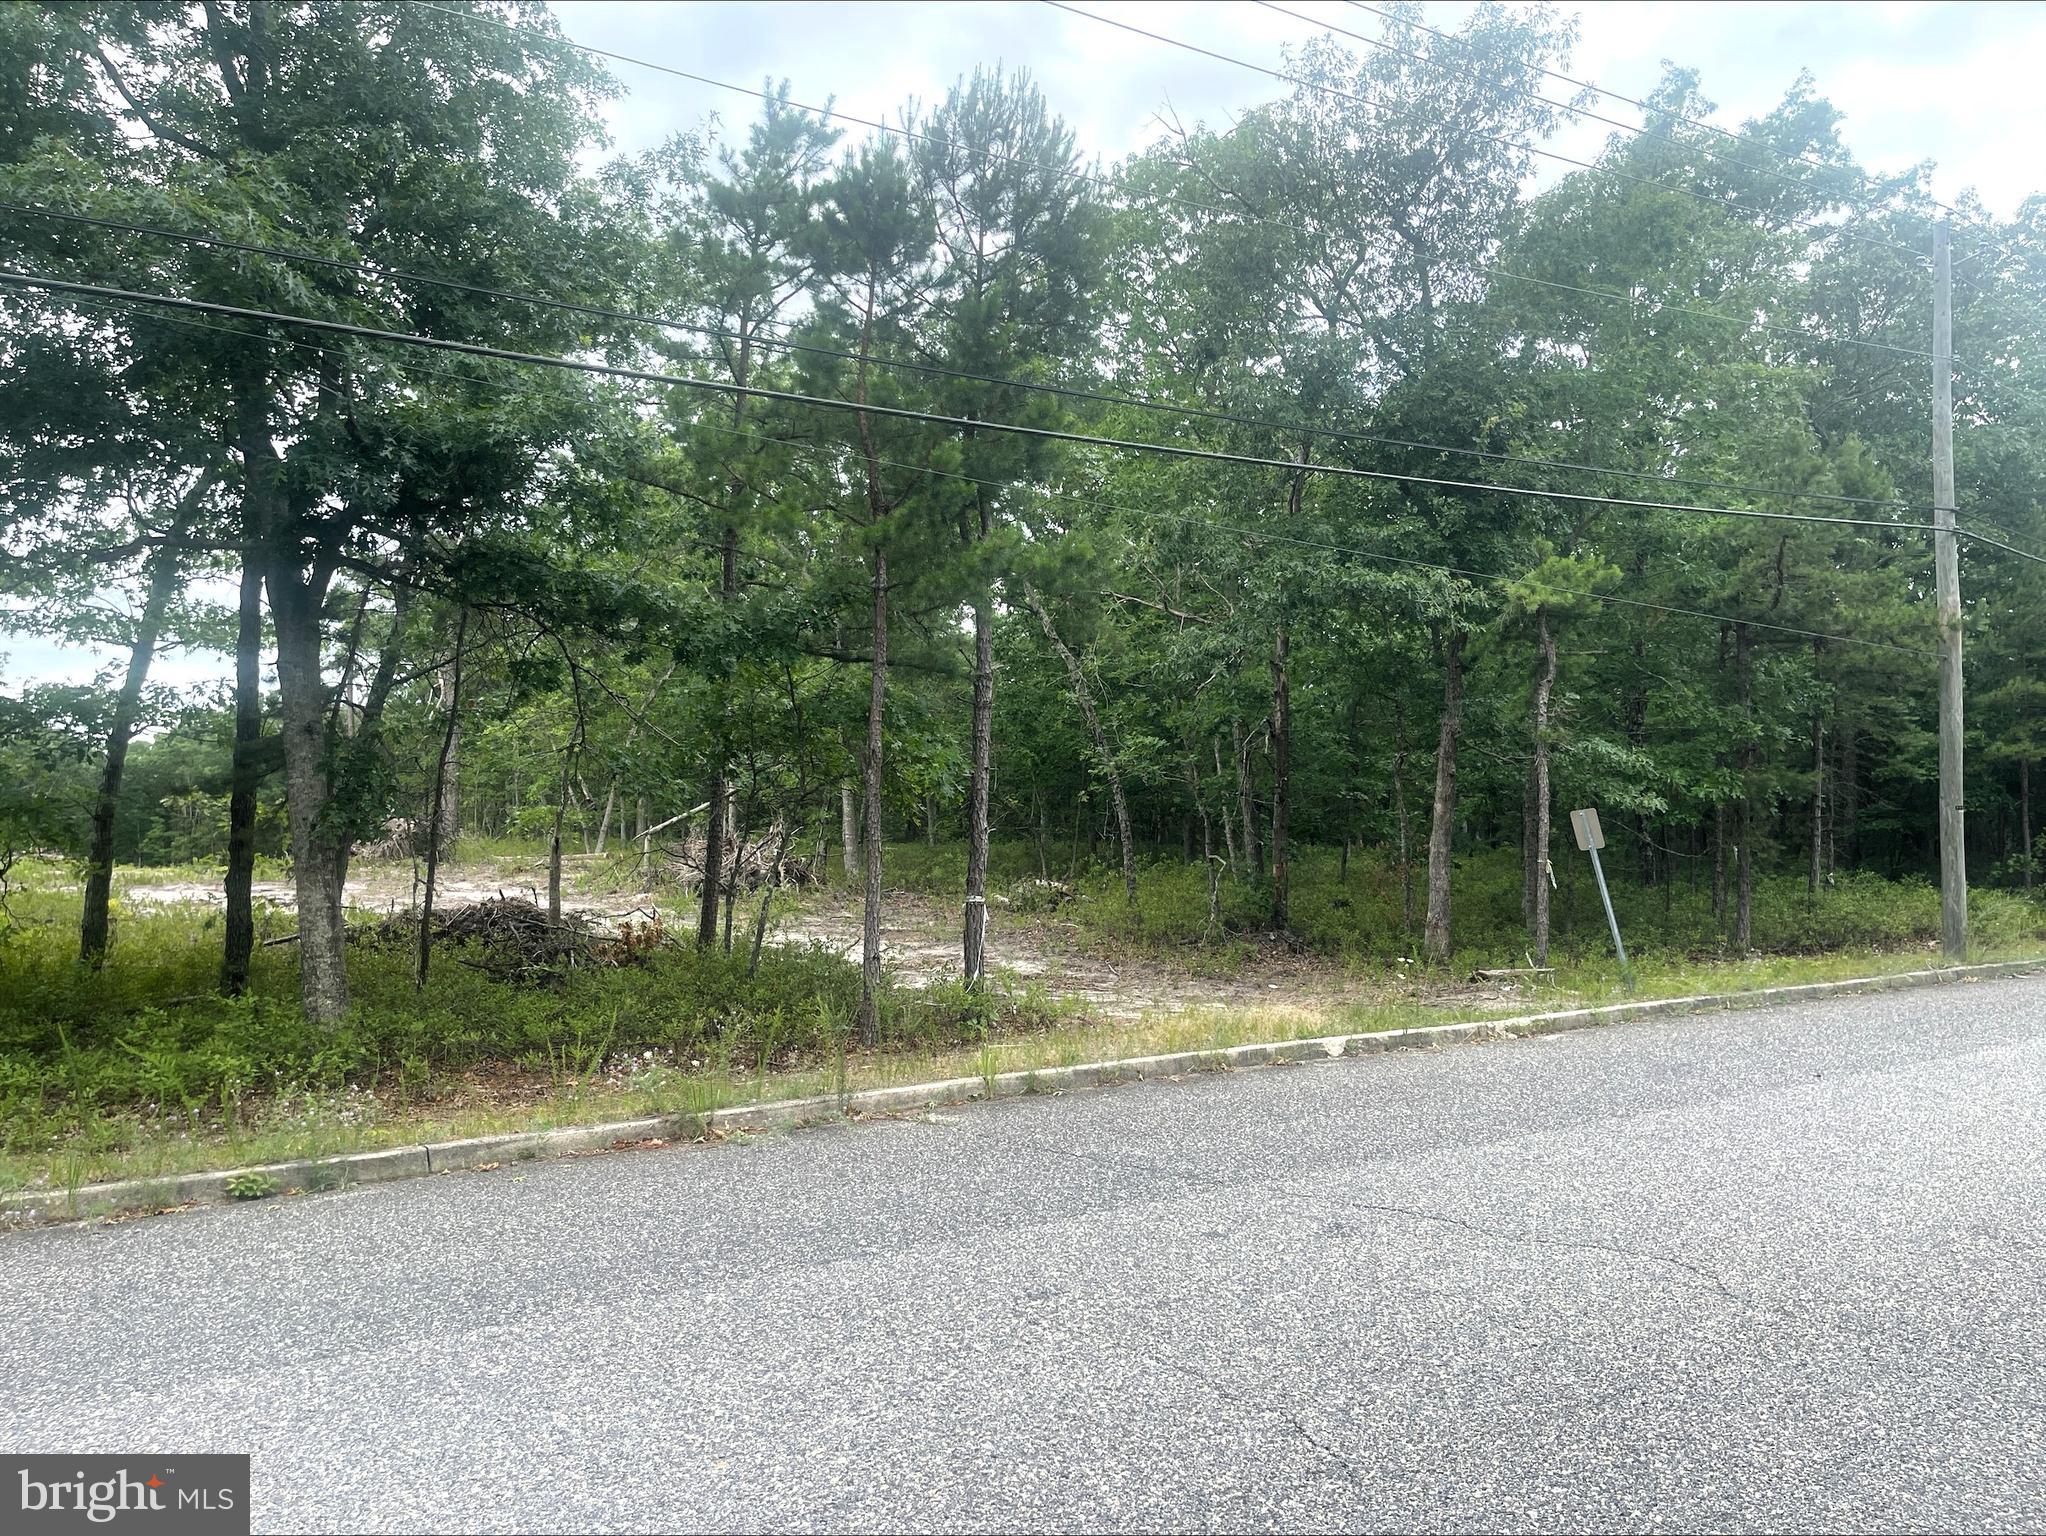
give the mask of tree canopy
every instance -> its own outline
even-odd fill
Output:
[[[2034,668],[2046,546],[2046,197],[2007,220],[1933,202],[1925,167],[1884,178],[1856,164],[1813,81],[1737,131],[1715,130],[1699,78],[1670,66],[1636,130],[1533,193],[1535,155],[1570,111],[1539,72],[1567,60],[1573,29],[1547,10],[1480,6],[1454,35],[1385,22],[1386,49],[1330,33],[1293,51],[1271,98],[1229,125],[1176,124],[1121,164],[1093,165],[1027,73],[982,67],[887,131],[852,131],[769,82],[756,118],[608,160],[600,109],[618,88],[541,6],[229,1],[10,8],[0,18],[0,188],[5,266],[33,276],[629,370],[631,379],[36,285],[0,286],[0,524],[9,626],[126,646],[138,660],[95,691],[11,679],[0,706],[0,849],[58,848],[101,870],[138,855],[221,858],[230,895],[225,984],[247,960],[233,899],[259,846],[290,855],[308,1014],[344,1015],[343,894],[352,850],[398,818],[603,847],[665,825],[701,829],[697,941],[729,946],[747,849],[861,870],[871,1030],[889,838],[962,839],[961,973],[973,985],[1002,957],[986,923],[990,840],[1110,851],[1130,882],[1145,859],[1210,862],[1283,934],[1298,848],[1383,848],[1408,898],[1384,952],[1453,952],[1459,860],[1491,846],[1520,849],[1529,939],[1545,952],[1555,806],[1600,805],[1619,857],[1651,883],[1709,874],[1730,944],[1748,946],[1754,870],[1926,872],[1937,857],[1928,402],[1931,228],[1950,217],[1966,268],[1955,303],[1959,486],[1968,620],[1970,850],[1978,876],[2032,883],[2031,785],[2046,707]],[[236,652],[234,684],[181,699],[147,685],[148,657],[173,642]]]

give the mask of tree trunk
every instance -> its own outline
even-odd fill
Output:
[[[1410,823],[1404,789],[1405,768],[1408,750],[1403,702],[1395,705],[1395,753],[1392,776],[1392,785],[1397,835],[1399,870],[1402,893],[1403,932],[1410,940],[1414,931],[1414,899],[1411,852]]]
[[[550,922],[560,923],[563,867],[562,852],[562,833],[570,791],[570,771],[568,757],[564,754],[558,791],[552,819],[548,863],[547,911]]]
[[[986,885],[989,852],[992,757],[992,710],[995,686],[991,595],[983,583],[973,602],[975,664],[970,723],[970,758],[966,817],[967,853],[962,942],[962,974],[967,987],[978,987],[985,973],[987,920]],[[984,489],[977,489],[975,516],[961,528],[968,546],[988,540],[992,531],[992,515]]]
[[[726,840],[728,852],[723,922],[722,949],[728,954],[732,952],[733,930],[741,866],[745,855],[746,841],[751,829],[750,795],[747,799],[748,808],[745,818],[737,821]]]
[[[1536,887],[1541,877],[1540,856],[1536,849],[1535,766],[1531,760],[1523,781],[1522,828],[1521,848],[1522,858],[1522,906],[1524,926],[1531,937],[1534,932],[1534,911]]]
[[[1034,588],[1025,583],[1024,596],[1048,640],[1064,664],[1086,726],[1107,776],[1119,842],[1126,901],[1133,906],[1137,900],[1130,816],[1120,770],[1109,743],[1079,661],[1058,634],[1048,611]]]
[[[1466,636],[1460,630],[1449,636],[1444,648],[1444,691],[1439,730],[1435,788],[1430,831],[1425,952],[1433,960],[1447,960],[1451,951],[1451,846],[1456,800],[1456,762],[1462,715],[1462,657]]]
[[[1727,804],[1722,794],[1715,797],[1713,805],[1714,816],[1712,834],[1712,908],[1714,919],[1723,938],[1727,931],[1728,895],[1727,872]],[[1723,622],[1719,629],[1716,659],[1716,672],[1722,679],[1727,665],[1727,643],[1732,629],[1731,622]],[[1728,754],[1721,750],[1714,757],[1715,768],[1726,767]]]
[[[879,1043],[878,996],[882,981],[883,806],[882,801],[886,679],[889,640],[887,556],[878,544],[873,555],[872,595],[873,607],[872,658],[866,748],[862,760],[864,859],[862,993],[858,1022],[861,1041],[869,1046]]]
[[[1749,632],[1746,623],[1735,623],[1737,681],[1745,726],[1740,756],[1742,777],[1737,826],[1736,873],[1737,887],[1734,944],[1744,954],[1751,946],[1753,860],[1752,851],[1753,830],[1752,779],[1754,756],[1752,737],[1754,712],[1752,694]]]
[[[243,533],[249,559],[261,563],[275,634],[290,849],[297,920],[302,1009],[315,1028],[337,1028],[348,1009],[343,892],[345,857],[341,831],[328,823],[333,790],[329,776],[330,716],[322,666],[322,611],[333,568],[332,551],[303,548],[295,530],[285,526],[287,511],[282,462],[273,440],[267,356],[252,343],[237,364],[233,385],[236,447],[243,467]]]
[[[230,996],[239,996],[246,988],[255,939],[252,891],[258,797],[263,770],[259,752],[262,732],[261,662],[262,575],[254,562],[244,562],[239,595],[227,861],[224,884],[224,939],[221,987]]]
[[[411,587],[401,582],[393,587],[393,603],[389,635],[379,655],[378,663],[358,713],[358,729],[361,734],[372,734],[379,725],[390,694],[396,685],[398,663],[402,650],[402,632],[412,593]],[[336,834],[336,847],[332,873],[336,903],[345,903],[345,888],[352,852],[352,839],[345,832]]]
[[[448,841],[445,830],[451,819],[446,815],[450,790],[450,772],[458,744],[464,645],[469,614],[465,607],[459,618],[454,657],[446,677],[447,721],[434,779],[433,800],[429,819],[419,934],[415,965],[415,989],[424,990],[428,977],[431,949],[431,926],[439,860]]]
[[[889,578],[884,526],[891,508],[883,492],[880,458],[865,407],[868,401],[868,367],[880,279],[879,267],[870,262],[867,272],[855,396],[855,426],[864,463],[868,522],[873,536],[871,677],[865,753],[862,758],[864,869],[862,971],[862,995],[856,1022],[861,1041],[870,1046],[879,1043],[879,994],[882,983],[881,925],[883,893],[883,785],[886,689],[889,646]]]
[[[1537,611],[1538,636],[1541,655],[1541,667],[1535,692],[1533,727],[1533,822],[1535,879],[1533,901],[1534,959],[1536,966],[1548,964],[1550,917],[1549,855],[1551,806],[1550,799],[1549,726],[1550,706],[1557,675],[1557,649],[1545,606]]]
[[[1814,708],[1811,723],[1811,741],[1813,757],[1813,777],[1810,810],[1808,880],[1808,894],[1815,898],[1823,881],[1824,833],[1824,814],[1826,777],[1825,738],[1822,712]]]
[[[557,635],[556,643],[568,668],[573,696],[574,721],[569,739],[562,753],[559,787],[552,820],[548,870],[548,915],[550,921],[558,924],[561,920],[562,862],[562,837],[566,811],[570,802],[581,750],[586,736],[586,714],[578,667]]]
[[[699,948],[709,948],[717,942],[719,934],[720,900],[723,891],[726,848],[726,825],[730,787],[722,738],[716,748],[720,755],[707,792],[708,806],[697,941]],[[736,565],[737,529],[727,525],[722,534],[720,591],[723,602],[732,602],[737,590]],[[742,407],[745,395],[736,398]]]
[[[1240,721],[1232,717],[1231,726],[1237,785],[1237,796],[1245,861],[1255,879],[1262,882],[1266,872],[1263,851],[1258,837],[1254,798],[1249,773],[1249,745],[1244,736]]]
[[[770,917],[773,898],[778,888],[778,880],[793,834],[794,820],[790,818],[783,821],[772,862],[762,882],[761,899],[756,916],[748,963],[748,976],[757,974]]]
[[[1283,621],[1276,628],[1272,658],[1274,790],[1271,829],[1271,847],[1274,890],[1273,925],[1281,934],[1289,929],[1290,866],[1289,843],[1291,719],[1288,629]],[[1296,488],[1293,507],[1298,508],[1298,493]]]
[[[459,781],[460,775],[461,725],[457,706],[462,664],[461,653],[467,618],[466,610],[459,625],[455,659],[441,671],[437,691],[441,693],[452,731],[445,741],[435,784],[436,807],[430,840],[441,858],[450,855],[459,837],[460,811]]]
[[[858,876],[858,812],[855,787],[850,780],[840,784],[840,812],[842,857],[845,876],[850,881]]]
[[[1712,857],[1713,861],[1711,897],[1713,916],[1724,931],[1727,906],[1726,851],[1726,806],[1723,800],[1715,802],[1712,836]]]
[[[1643,751],[1646,743],[1645,720],[1647,700],[1646,684],[1639,680],[1646,676],[1645,637],[1637,627],[1632,644],[1635,681],[1631,684],[1626,709],[1626,733],[1629,746],[1638,752]],[[1647,833],[1647,819],[1645,813],[1634,818],[1635,843],[1638,877],[1643,886],[1651,885],[1655,875],[1655,852]],[[1644,573],[1644,568],[1637,557],[1635,568],[1637,576]]]
[[[711,779],[707,794],[707,814],[699,905],[697,944],[699,948],[713,948],[718,936],[726,837],[725,833],[729,786],[720,770]]]
[[[1221,819],[1224,834],[1226,855],[1231,875],[1235,876],[1238,870],[1238,854],[1235,827],[1235,818],[1228,812],[1225,790]],[[1211,738],[1216,781],[1220,785],[1226,781],[1220,750],[1219,737]]]
[[[179,553],[174,542],[160,546],[151,562],[150,577],[123,684],[116,701],[92,815],[80,934],[80,959],[96,971],[102,967],[108,942],[116,822],[126,758],[140,711],[142,693],[160,635],[164,615],[179,580]],[[173,530],[173,541],[182,533],[183,516]]]
[[[335,1028],[347,1013],[348,1001],[342,885],[344,868],[338,835],[324,823],[332,795],[327,768],[327,696],[321,674],[321,591],[291,571],[273,566],[265,575],[276,639],[289,831],[297,916],[302,1002],[308,1021],[318,1027]]]

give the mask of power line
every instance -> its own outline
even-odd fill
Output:
[[[1532,91],[1518,93],[1534,102],[1641,137],[1668,144],[1747,173],[1768,177],[1807,192],[1813,190],[1810,180],[1726,156],[1662,133]],[[1253,0],[1265,8],[1323,30],[1420,63],[1433,63],[1429,56],[1279,5],[1273,0]],[[1553,74],[1524,58],[1516,60],[1521,66]],[[1853,203],[1858,211],[1869,211],[1866,203]],[[1461,41],[1437,33],[1450,41]],[[1813,168],[1826,169],[1821,163]],[[1373,14],[1386,15],[1373,9]]]
[[[1648,309],[1657,314],[1679,314],[1799,338],[1813,345],[1857,347],[1930,359],[1930,350],[1852,337],[1825,337],[1799,327],[1769,323],[1737,315],[1529,276],[1499,265],[1485,268],[1458,268],[1464,275],[1486,280],[1499,278]],[[461,20],[481,22],[543,42],[703,84],[760,100],[784,100],[768,93],[656,62],[511,23],[489,13],[453,11],[427,0],[414,0],[415,5]],[[909,140],[959,147],[952,141],[880,120],[860,117],[787,99],[784,104],[829,119],[843,121]],[[1279,228],[1283,221],[1162,193],[1142,194],[1192,210]],[[1127,192],[1115,179],[988,151],[990,158],[1059,176],[1080,178],[1116,191]]]
[[[1649,299],[1637,299],[1632,295],[1608,290],[1588,288],[1523,274],[1503,267],[1494,266],[1478,270],[1478,275],[1496,275],[1548,289],[1598,297],[1649,309],[1655,313],[1676,313],[1736,324],[1744,328],[1797,337],[1818,346],[1847,346],[1926,359],[1933,357],[1930,350],[1859,338],[1823,336],[1803,328],[1755,320],[1748,317]]]
[[[795,392],[625,367],[240,306],[116,288],[0,269],[0,281],[16,286],[287,325],[522,364],[560,368],[595,375],[961,429],[999,432],[1042,440],[1154,454],[1188,460],[1461,491],[1531,496],[1556,502],[1834,526],[1877,528],[1899,533],[1932,531],[1931,524],[1666,502],[1464,480],[1228,452],[951,415],[903,407],[857,403]]]
[[[898,359],[868,359],[872,363],[1097,401],[1223,420],[1279,432],[1299,432],[1542,467],[1566,469],[1640,480],[1802,500],[1908,509],[1916,504],[1900,498],[1876,498],[1755,486],[1460,448],[1302,424],[1273,423],[1202,408],[981,375]],[[446,287],[623,320],[686,329],[728,340],[738,339],[710,327],[427,276],[279,248],[14,204],[0,200],[0,208],[139,233],[156,234],[180,240]],[[761,337],[760,343],[857,361],[856,354]],[[2013,538],[2030,538],[1971,511],[1958,513]],[[208,326],[199,328],[237,335],[256,334]],[[1997,548],[2011,549],[1995,540],[1982,540]],[[479,382],[468,375],[443,374]],[[1984,537],[1964,530],[1967,537]]]
[[[1336,87],[1318,84],[1303,77],[1081,9],[1062,0],[1041,0],[1045,4],[1093,21],[1294,85],[1400,117],[1417,118],[1420,114]],[[1730,199],[1717,198],[1522,142],[1478,131],[1475,137],[1563,163],[1586,171],[1650,187],[1670,195],[1687,198],[1721,210],[1734,209],[1767,217],[1767,211]],[[1898,251],[1919,262],[1927,259],[1912,247],[1875,237],[1854,235],[1836,226],[1798,216],[1785,216],[1786,222],[1858,243]]]
[[[1703,119],[1675,112],[1539,64],[1523,60],[1530,67],[1548,77],[1627,105],[1649,114],[1658,114],[1721,136],[1734,142],[1758,148],[1787,162],[1825,171],[1849,170],[1866,186],[1873,186],[1876,178],[1857,167],[1835,166],[1801,153],[1793,153]],[[1345,0],[1350,6],[1398,25],[1427,33],[1444,41],[1462,43],[1461,39],[1441,29],[1382,9],[1363,0]],[[1968,221],[1969,216],[1952,205],[1928,196],[1931,206],[1955,218]],[[1973,233],[1985,243],[2010,255],[2010,250],[1977,223]],[[1888,207],[1887,211],[1904,213],[1908,211]],[[1644,127],[1630,131],[1649,133]],[[1615,120],[1599,117],[1598,121],[1611,122]],[[1752,171],[1760,167],[1743,166]]]
[[[1139,517],[1201,527],[1252,541],[1261,540],[1508,585],[1527,579],[1276,532],[1158,508],[1143,508],[1060,491],[1055,500]],[[1778,623],[1544,583],[1549,591],[1608,604],[1751,627],[1835,643],[1883,649],[1911,655],[1937,655],[1934,651],[1855,636],[1816,631]],[[876,464],[1001,490],[1014,489],[1014,483],[877,456]],[[778,446],[825,452],[832,446],[807,439],[774,436],[754,430],[707,421],[701,424],[716,432]],[[493,387],[497,381],[412,360],[394,359],[396,366],[483,387]],[[163,315],[164,323],[252,340],[268,340],[264,333]],[[327,353],[319,344],[285,337],[284,344]],[[109,301],[84,300],[103,310]]]
[[[956,141],[908,127],[797,101],[768,91],[746,87],[669,65],[584,43],[566,36],[550,34],[533,27],[524,27],[484,12],[454,10],[427,0],[413,0],[414,6],[464,21],[482,21],[509,32],[568,47],[589,55],[640,67],[695,83],[794,108],[826,120],[844,122],[921,143],[960,149]],[[1070,166],[1059,167],[989,149],[981,151],[990,159],[1116,190],[1115,178]],[[1184,205],[1215,214],[1224,211],[1207,205],[1189,202]]]
[[[1200,527],[1254,542],[1262,541],[1318,550],[1507,585],[1528,579],[1382,552],[1239,525],[1163,509],[1143,508],[1060,492],[1056,501]],[[1615,605],[1759,628],[1806,638],[1889,650],[1916,656],[1936,656],[1931,649],[1810,630],[1771,622],[1543,583],[1545,590]],[[1010,483],[883,458],[877,463],[1000,489],[1013,488]],[[714,430],[779,445],[819,449],[825,446],[800,439],[778,438],[747,429],[707,423]]]
[[[1212,408],[987,374],[915,360],[885,357],[867,359],[872,365],[1091,402],[1222,422],[1283,434],[1294,433],[1536,467],[1588,473],[1654,483],[1802,501],[1908,509],[1913,504],[1903,500],[1760,486],[1447,445],[1300,422],[1277,422]],[[436,287],[622,322],[690,332],[728,343],[742,340],[728,331],[694,322],[409,271],[405,269],[154,225],[99,217],[0,199],[0,210],[296,262],[375,278]],[[857,362],[857,353],[762,333],[749,339],[766,348]]]
[[[456,372],[402,359],[392,359],[396,366],[486,387],[495,387],[497,381],[476,375]],[[2046,562],[2041,556],[1968,529],[1957,529],[1961,536],[2028,560]],[[250,339],[264,339],[265,333],[209,324],[202,322],[158,317],[169,323]],[[2029,538],[2033,536],[2018,533],[2004,525],[1962,509],[1955,509],[1956,516],[1967,516],[2012,538]],[[1906,509],[1915,504],[1904,500],[1884,502],[1874,498],[1841,497],[1837,499],[1875,505],[1892,505]],[[276,338],[291,346],[308,349],[329,355],[333,350],[315,343],[287,338]],[[700,424],[716,431],[730,433],[737,430],[706,421]],[[341,398],[347,397],[322,381],[315,381],[317,386]],[[834,398],[831,402],[848,409],[859,409],[856,403]],[[84,301],[103,311],[108,307],[106,302]],[[900,464],[895,461],[881,460],[902,467],[916,470],[918,466]],[[1008,483],[988,480],[979,482],[991,486],[1000,486]],[[1548,493],[1530,489],[1525,493],[1540,496]],[[1917,526],[1879,523],[1884,527],[1906,527]],[[1728,515],[1742,515],[1730,509]],[[787,440],[762,438],[768,441],[787,441]],[[741,433],[750,436],[762,436],[756,433]],[[1124,508],[1134,512],[1142,509]],[[941,472],[929,470],[933,475]]]
[[[1973,282],[1964,282],[1956,285],[1962,293],[1975,299],[1991,302],[2003,306],[2006,311],[2013,308],[2046,330],[2046,312],[2026,297],[2006,294],[1999,298],[1992,295],[1984,288]],[[1960,313],[1964,316],[1970,315],[1971,310],[1964,308]],[[1970,376],[1975,376],[1974,369],[1978,364],[1970,367]],[[2022,281],[2013,275],[2010,280]]]

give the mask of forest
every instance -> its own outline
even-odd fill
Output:
[[[1275,23],[1263,104],[1219,126],[1160,116],[1151,147],[1113,163],[1091,158],[1027,70],[985,65],[882,123],[837,114],[822,83],[745,82],[732,110],[644,154],[609,147],[605,103],[656,76],[576,47],[544,5],[212,1],[0,10],[0,649],[56,638],[118,658],[89,684],[0,667],[0,1083],[9,1149],[128,1145],[138,1117],[230,1128],[261,1097],[411,1087],[495,1056],[586,1082],[628,1045],[749,1067],[1050,1028],[1075,1006],[1027,984],[1006,941],[1050,913],[1097,954],[1161,954],[1193,978],[1270,962],[1460,983],[1473,966],[1605,967],[1608,940],[1566,813],[1598,807],[1620,916],[1643,964],[1715,965],[1857,947],[1924,956],[1939,927],[1932,453],[1934,238],[1951,230],[1956,488],[1965,630],[1967,846],[1979,953],[2038,947],[2032,781],[2046,699],[2033,662],[2046,606],[2046,198],[2008,218],[1931,197],[1931,168],[1858,165],[1819,82],[1801,78],[1766,116],[1718,127],[1706,81],[1675,65],[1638,104],[1569,82],[1573,22],[1551,7],[1480,6],[1453,32],[1398,4],[1327,29]],[[519,873],[552,953],[507,971],[450,874]],[[884,935],[904,901],[943,923],[937,977],[899,986]],[[1555,165],[1552,135],[1587,113],[1614,127],[1594,160]],[[230,656],[219,683],[174,687],[152,671],[168,653]],[[623,929],[576,919],[579,890],[631,893]],[[820,904],[852,914],[843,945],[797,943]],[[136,892],[169,871],[192,889],[182,906]]]

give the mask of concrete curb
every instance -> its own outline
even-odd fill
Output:
[[[733,1105],[701,1113],[672,1114],[540,1132],[513,1133],[232,1169],[102,1183],[69,1190],[31,1190],[0,1195],[0,1216],[57,1219],[229,1201],[231,1181],[266,1179],[276,1192],[309,1192],[698,1137],[719,1132],[792,1128],[865,1116],[898,1114],[981,1099],[1055,1093],[1204,1072],[1361,1056],[1396,1050],[1535,1036],[1659,1016],[1738,1010],[1851,994],[1906,989],[2046,971],[2046,958],[1899,973],[1893,975],[1652,1000],[1376,1032],[1268,1042],[918,1083],[832,1096]]]

